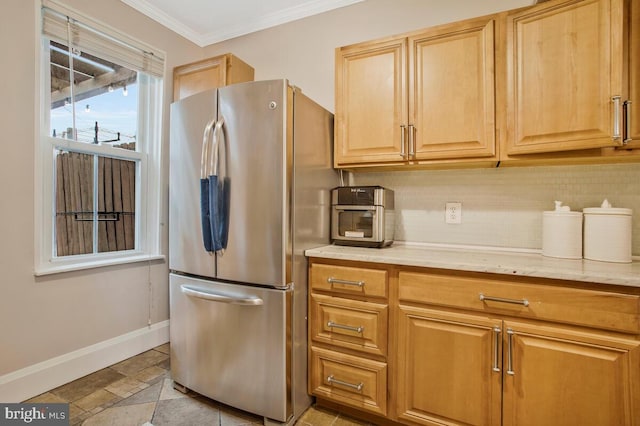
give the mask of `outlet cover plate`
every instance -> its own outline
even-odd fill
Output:
[[[445,222],[448,224],[458,224],[462,223],[462,202],[446,202],[445,209]]]

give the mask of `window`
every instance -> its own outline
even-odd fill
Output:
[[[42,274],[146,259],[159,254],[159,209],[161,106],[163,54],[110,29],[51,0],[43,0],[42,17],[41,92],[41,123],[38,170],[40,174],[36,194],[36,203],[38,222],[36,236],[40,254],[36,272]]]

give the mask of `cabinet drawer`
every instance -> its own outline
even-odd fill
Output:
[[[387,383],[387,364],[314,347],[311,347],[311,371],[310,386],[311,394],[378,414],[386,415],[387,407],[386,403]]]
[[[409,272],[399,272],[399,297],[401,301],[412,302],[454,307],[522,317],[538,319],[632,333],[638,333],[640,329],[640,311],[639,296],[596,290],[580,289],[558,286],[521,283],[490,278],[455,276]]]
[[[312,289],[319,290],[329,291],[340,294],[347,294],[374,297],[387,297],[387,270],[382,270],[341,266],[318,264],[312,264],[310,270],[310,281]]]
[[[311,298],[310,314],[311,322],[311,338],[316,341],[372,354],[386,356],[387,350],[387,327],[388,309],[387,305],[313,294]]]

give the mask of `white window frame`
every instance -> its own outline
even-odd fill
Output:
[[[49,136],[51,99],[50,92],[50,68],[49,39],[42,34],[42,28],[38,24],[38,59],[36,65],[39,70],[37,83],[40,88],[35,103],[39,106],[40,128],[36,130],[35,207],[35,275],[41,275],[164,258],[160,251],[161,219],[161,145],[163,80],[138,72],[138,127],[135,152],[104,145],[96,145]],[[136,161],[136,230],[135,249],[131,250],[56,257],[54,253],[55,247],[55,186],[54,151],[57,149]],[[47,5],[117,39],[119,32],[105,27],[91,19],[54,2],[46,0]],[[164,53],[154,50],[164,57]]]

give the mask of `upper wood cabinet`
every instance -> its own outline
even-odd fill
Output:
[[[405,148],[405,134],[400,126],[407,126],[408,101],[407,96],[407,38],[399,38],[344,47],[336,50],[336,80],[335,143],[334,153],[336,166],[359,163],[399,162],[405,159],[402,152]]]
[[[495,155],[495,77],[494,72],[495,50],[495,31],[498,21],[493,16],[431,29],[420,34],[409,37],[409,127],[408,132],[409,154],[414,160],[445,158],[490,157]]]
[[[625,20],[629,17],[627,6],[630,2],[622,0],[555,0],[508,14],[506,22],[506,112],[507,132],[505,143],[507,155],[543,153],[621,146],[625,137],[625,102],[628,98],[625,64],[626,56]],[[631,80],[637,93],[637,76]]]
[[[254,68],[230,53],[222,55],[183,65],[174,68],[173,75],[173,99],[175,101],[205,90],[216,88],[231,84],[249,81],[253,81],[254,77]]]
[[[496,17],[490,16],[437,27],[399,37],[338,48],[336,54],[335,167],[389,164],[418,164],[432,160],[470,158],[490,158],[496,156],[495,132],[495,77],[494,73]]]

